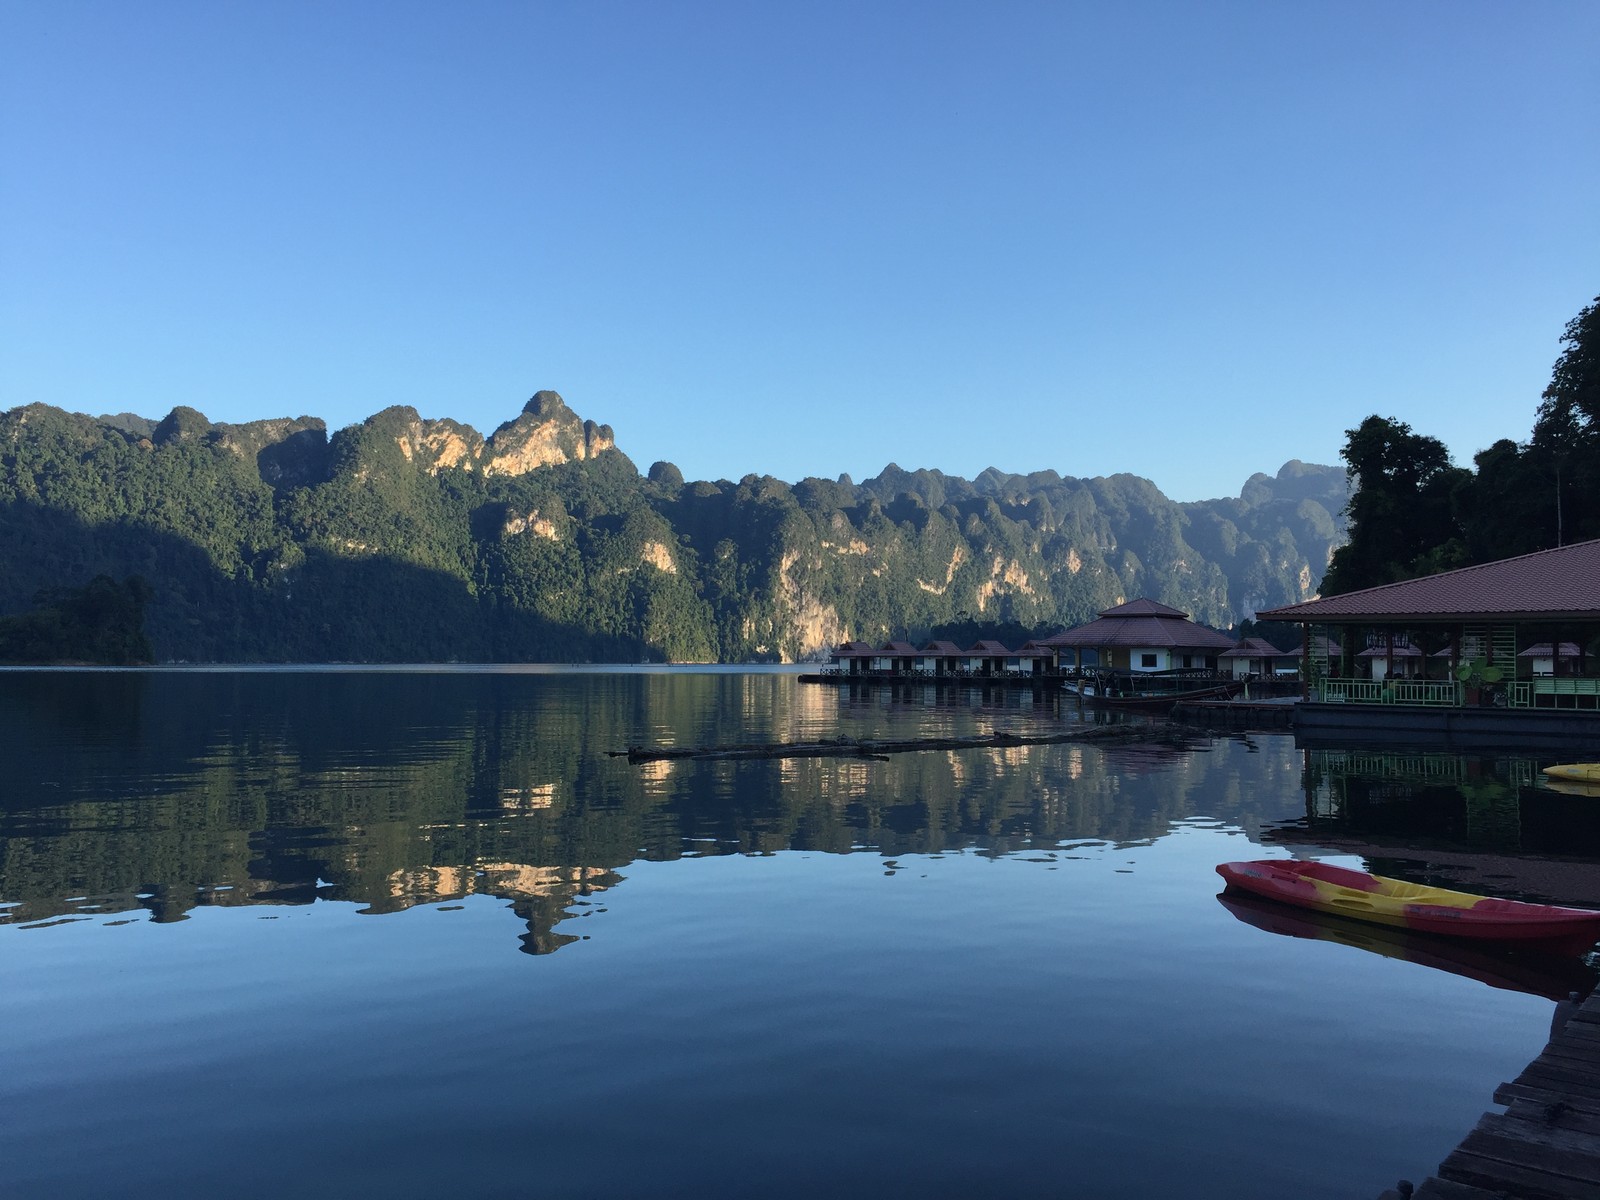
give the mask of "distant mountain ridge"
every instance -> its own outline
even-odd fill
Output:
[[[969,615],[1041,628],[1074,624],[1121,600],[1145,594],[1219,627],[1313,595],[1333,549],[1344,541],[1345,470],[1290,461],[1274,475],[1252,474],[1237,497],[1180,504],[1130,473],[1090,479],[984,470],[975,480],[893,465],[858,485],[845,476],[788,483],[766,476],[686,482],[673,464],[658,462],[642,477],[607,426],[579,418],[555,392],[542,391],[490,435],[397,406],[329,435],[323,420],[305,416],[225,425],[183,406],[158,421],[125,412],[96,418],[33,404],[0,415],[0,615],[23,611],[41,589],[138,574],[152,585],[146,627],[159,659],[197,661],[800,660],[846,638],[920,637],[931,626]]]

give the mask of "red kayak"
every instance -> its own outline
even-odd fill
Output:
[[[1416,884],[1322,863],[1286,859],[1225,863],[1216,868],[1229,887],[1296,906],[1389,926],[1454,937],[1518,944],[1560,953],[1584,953],[1600,939],[1600,911],[1492,898]]]

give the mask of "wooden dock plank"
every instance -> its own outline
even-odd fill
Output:
[[[1486,1196],[1524,1198],[1528,1200],[1596,1200],[1600,1195],[1600,994],[1598,990],[1574,1010],[1517,1078],[1495,1089],[1494,1102],[1508,1106],[1505,1113],[1488,1112],[1414,1194],[1421,1200],[1479,1200]]]
[[[1586,1183],[1592,1196],[1600,1193],[1600,1157],[1595,1154],[1589,1136],[1556,1130],[1557,1136],[1543,1136],[1534,1141],[1520,1131],[1503,1132],[1487,1132],[1479,1130],[1467,1135],[1456,1152],[1493,1160],[1504,1164],[1541,1170],[1564,1178]],[[1451,1158],[1447,1158],[1440,1172],[1449,1178]]]
[[[1586,1111],[1563,1105],[1558,1114],[1552,1115],[1550,1111],[1550,1102],[1538,1103],[1523,1099],[1511,1099],[1505,1117],[1511,1119],[1556,1124],[1565,1129],[1579,1129],[1600,1137],[1600,1109]]]
[[[1547,1062],[1529,1066],[1516,1081],[1546,1087],[1600,1104],[1600,1079],[1580,1070],[1559,1068]]]
[[[1547,1106],[1558,1102],[1592,1114],[1600,1114],[1600,1103],[1579,1097],[1572,1097],[1562,1091],[1542,1086],[1537,1086],[1519,1081],[1502,1084],[1494,1095],[1494,1102],[1507,1105],[1516,1099],[1520,1099]]]
[[[1413,1191],[1414,1200],[1505,1200],[1504,1192],[1493,1192],[1480,1188],[1434,1177],[1426,1180]],[[1398,1196],[1398,1193],[1392,1192],[1384,1196]]]
[[[1486,1113],[1468,1138],[1483,1137],[1514,1139],[1520,1143],[1588,1157],[1592,1169],[1600,1166],[1600,1144],[1594,1137],[1592,1131],[1575,1122],[1564,1119],[1567,1113],[1553,1118],[1544,1115],[1547,1110],[1540,1110],[1539,1115],[1531,1119],[1496,1113]]]
[[[1525,1200],[1595,1200],[1595,1185],[1590,1182],[1569,1178],[1540,1168],[1483,1157],[1457,1150],[1441,1166],[1439,1177]]]

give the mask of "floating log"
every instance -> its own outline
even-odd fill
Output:
[[[961,737],[932,737],[903,740],[854,739],[846,737],[809,742],[744,744],[703,747],[676,747],[654,748],[634,746],[622,751],[608,751],[608,757],[626,757],[630,764],[682,759],[713,760],[772,759],[811,757],[849,757],[885,760],[891,754],[935,750],[959,750],[983,748],[1003,748],[1072,742],[1099,742],[1156,741],[1184,745],[1189,741],[1185,734],[1165,726],[1096,726],[1082,725],[1054,733],[1021,735],[998,731],[991,734]]]

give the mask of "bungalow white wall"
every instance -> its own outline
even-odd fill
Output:
[[[1163,671],[1169,669],[1173,666],[1171,652],[1164,648],[1146,647],[1133,647],[1129,653],[1130,671],[1137,672]]]
[[[1422,675],[1422,663],[1420,658],[1408,656],[1404,657],[1395,656],[1393,660],[1393,678],[1416,678]],[[1374,656],[1371,660],[1371,678],[1375,681],[1381,681],[1390,676],[1387,658]]]

